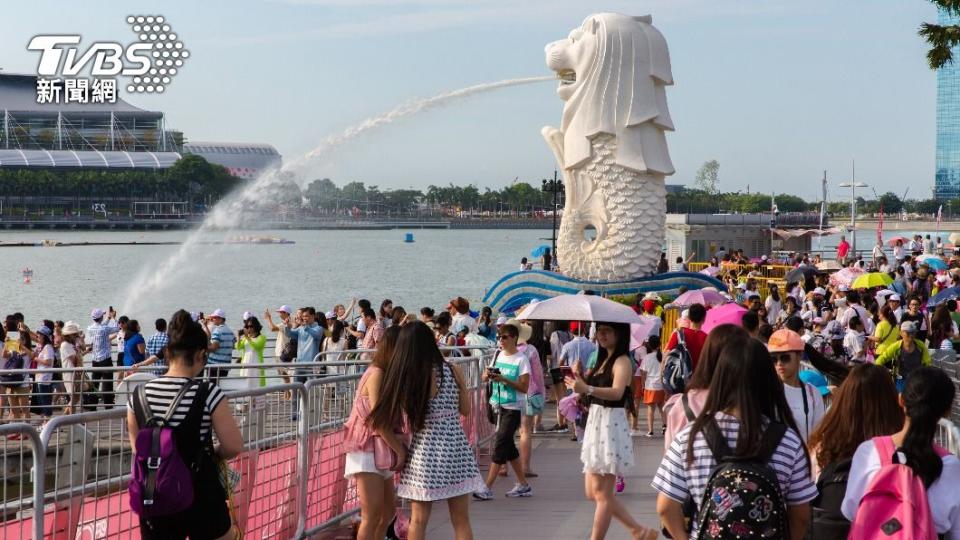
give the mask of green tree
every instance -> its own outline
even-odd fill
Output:
[[[711,194],[719,194],[719,169],[720,165],[717,160],[711,160],[704,163],[696,173],[694,185],[701,190]]]
[[[953,62],[952,49],[960,43],[960,25],[942,25],[924,22],[917,33],[925,39],[929,47],[927,55],[927,61],[930,68],[935,70]],[[930,0],[940,10],[952,16],[960,16],[960,0]]]
[[[883,208],[885,214],[899,213],[903,207],[903,203],[897,195],[891,192],[886,192],[879,197],[879,201]]]
[[[325,209],[329,210],[337,207],[339,201],[342,197],[341,190],[328,178],[324,178],[311,181],[305,192],[305,196],[313,207]]]

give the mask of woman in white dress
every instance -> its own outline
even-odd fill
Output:
[[[597,368],[585,379],[567,377],[564,382],[568,388],[581,395],[581,399],[590,404],[581,453],[587,497],[597,502],[591,538],[597,540],[605,538],[612,517],[621,522],[630,532],[634,539],[656,539],[659,532],[641,526],[615,497],[614,493],[617,476],[625,476],[634,464],[633,444],[628,428],[626,408],[632,406],[631,386],[634,366],[628,355],[630,340],[630,327],[626,324],[598,322],[596,328],[598,348]]]

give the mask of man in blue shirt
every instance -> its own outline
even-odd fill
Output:
[[[93,357],[92,367],[114,367],[111,355],[111,341],[121,331],[116,319],[116,312],[111,309],[108,314],[101,309],[97,308],[91,311],[92,324],[87,328],[86,335],[89,350]],[[113,373],[105,371],[91,372],[94,396],[93,403],[101,402],[109,409],[114,404],[113,381]]]
[[[216,366],[230,365],[232,358],[232,354],[236,340],[234,333],[226,324],[225,312],[221,309],[215,309],[206,319],[205,330],[210,338],[210,343],[208,347],[208,364],[212,365],[209,371],[210,377],[217,384],[221,378],[229,376],[229,369]]]
[[[300,316],[294,320],[292,327],[284,327],[283,331],[288,338],[297,340],[298,345],[296,363],[304,363],[313,362],[319,351],[324,335],[324,328],[319,325],[316,320],[316,310],[312,307],[305,307],[300,309]],[[307,369],[297,369],[295,373],[295,381],[299,383],[306,383],[313,370]],[[293,417],[294,421],[299,418],[298,414],[299,400],[294,400],[293,404],[294,410]]]
[[[282,328],[288,338],[297,340],[298,345],[296,362],[300,363],[307,362],[313,362],[320,349],[324,334],[324,329],[317,323],[315,307],[305,307],[301,311],[300,318],[294,321],[294,326]],[[309,370],[298,370],[297,382],[306,382],[306,376]]]
[[[583,334],[585,323],[578,323],[574,332],[576,337],[562,346],[559,361],[559,366],[568,366],[576,374],[583,377],[588,368],[587,363],[592,353],[596,353],[596,345],[587,339]]]

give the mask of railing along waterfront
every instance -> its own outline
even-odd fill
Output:
[[[317,355],[317,362],[257,364],[251,374],[249,365],[208,366],[206,378],[214,367],[227,371],[219,380],[244,439],[245,451],[228,463],[240,478],[229,500],[234,520],[248,538],[301,538],[329,527],[359,511],[355,483],[344,478],[344,423],[349,416],[357,386],[367,362],[352,359],[367,351],[350,351]],[[132,455],[127,428],[127,394],[155,374],[139,373],[134,380],[127,376],[113,406],[50,417],[41,428],[22,422],[0,425],[0,449],[3,453],[2,499],[0,503],[0,537],[7,539],[76,538],[108,538],[136,536],[140,519],[130,510],[126,488],[130,475]],[[478,453],[488,445],[494,431],[484,415],[485,389],[480,378],[482,369],[494,357],[489,350],[462,349],[464,356],[448,359],[463,369],[472,407],[470,415],[461,419],[470,443]],[[283,382],[284,373],[306,376],[306,382]],[[100,368],[114,375],[129,374],[129,368]],[[92,369],[72,370],[76,375]]]

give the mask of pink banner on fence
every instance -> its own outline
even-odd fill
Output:
[[[343,512],[348,505],[345,505],[348,483],[344,476],[345,455],[343,448],[345,433],[344,429],[322,434],[311,434],[309,439],[310,457],[310,467],[308,473],[307,514],[307,527],[309,528],[320,524]]]
[[[126,491],[96,498],[91,497],[85,498],[80,509],[80,515],[76,530],[75,540],[139,540],[139,518],[130,509]]]
[[[256,480],[250,492],[245,536],[251,538],[292,538],[295,532],[298,517],[297,506],[297,443],[291,443],[284,446],[259,452],[255,475]]]

